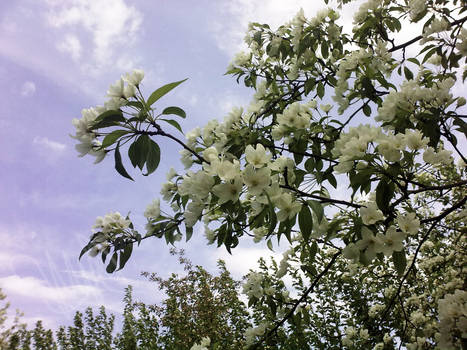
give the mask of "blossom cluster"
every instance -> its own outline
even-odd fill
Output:
[[[169,199],[175,195],[186,196],[191,199],[184,212],[185,224],[190,227],[196,223],[206,207],[210,208],[215,203],[221,205],[229,202],[234,203],[239,201],[250,206],[251,213],[256,213],[260,211],[271,202],[278,210],[277,217],[280,222],[293,218],[300,210],[302,205],[294,195],[281,187],[285,182],[283,171],[287,167],[292,170],[294,163],[292,159],[282,156],[275,159],[271,159],[271,153],[261,144],[254,145],[246,145],[244,154],[246,158],[238,159],[230,154],[220,153],[216,146],[210,146],[204,149],[203,156],[206,161],[199,170],[195,172],[190,170],[183,176],[178,176],[176,182],[170,181],[163,185],[161,192],[164,198]],[[289,173],[287,181],[294,182],[294,173]]]
[[[123,217],[119,212],[111,212],[103,216],[96,217],[96,221],[93,227],[98,233],[91,236],[96,244],[89,252],[90,256],[94,257],[109,247],[112,240],[117,234],[123,232],[130,227],[131,221],[127,218]]]
[[[76,134],[71,136],[81,142],[75,146],[76,149],[80,155],[82,157],[88,154],[96,158],[95,163],[102,161],[105,158],[106,152],[101,143],[97,138],[96,132],[91,129],[97,117],[104,112],[112,110],[117,110],[121,107],[126,105],[131,98],[135,97],[137,89],[144,77],[144,70],[135,69],[130,73],[126,74],[109,87],[107,94],[109,98],[102,106],[92,107],[81,111],[82,119],[73,118],[72,123],[76,129]]]
[[[420,82],[416,80],[410,80],[404,81],[400,89],[396,91],[391,91],[384,100],[381,107],[378,108],[378,115],[375,119],[376,121],[389,122],[395,119],[399,109],[413,113],[418,108],[424,109],[435,108],[443,108],[449,106],[453,101],[453,97],[450,91],[456,81],[452,78],[448,77],[436,83],[431,87],[425,87],[421,86]]]
[[[350,128],[348,133],[344,133],[335,143],[335,147],[332,152],[339,160],[339,164],[333,169],[340,173],[346,173],[354,167],[354,161],[362,159],[367,155],[374,157],[379,154],[388,162],[398,162],[408,155],[412,161],[415,152],[424,151],[423,158],[426,162],[433,165],[444,164],[448,164],[452,162],[451,151],[443,149],[441,144],[436,152],[433,147],[428,147],[429,141],[419,130],[412,130],[408,129],[403,133],[396,134],[391,132],[386,133],[379,127],[368,125],[362,125]],[[367,162],[362,161],[357,164],[357,167],[363,168],[367,166]],[[412,153],[404,152],[408,151]]]

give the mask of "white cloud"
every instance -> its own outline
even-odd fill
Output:
[[[12,252],[0,252],[0,271],[11,271],[16,268],[23,265],[37,265],[38,263],[36,259],[28,255],[20,253]]]
[[[74,61],[78,61],[81,56],[81,54],[82,48],[81,43],[77,36],[76,36],[72,34],[68,34],[63,40],[63,41],[58,44],[57,47],[59,51],[70,54],[70,55]]]
[[[7,295],[13,295],[46,301],[51,301],[61,303],[77,300],[84,300],[101,296],[101,292],[99,288],[92,286],[79,284],[64,286],[50,286],[44,281],[35,277],[28,276],[24,277],[17,275],[12,275],[0,278],[0,285]]]
[[[241,107],[247,105],[250,97],[244,96],[237,94],[232,91],[225,91],[222,93],[222,97],[209,99],[209,103],[214,109],[220,113],[220,116],[224,115],[225,116],[232,111],[233,107]]]
[[[24,97],[29,97],[35,94],[36,90],[36,86],[34,82],[30,81],[25,81],[21,87],[20,94]]]
[[[51,151],[57,154],[60,154],[64,152],[66,148],[66,145],[49,139],[47,137],[43,137],[35,136],[33,140],[33,144],[43,148],[47,151]]]
[[[214,257],[216,261],[220,259],[224,260],[228,269],[236,279],[239,279],[248,273],[250,269],[256,270],[259,266],[258,261],[261,256],[267,261],[272,257],[279,262],[282,258],[282,252],[273,252],[268,249],[262,248],[249,248],[237,247],[232,250],[232,255],[228,254],[224,249],[217,249]]]
[[[128,6],[124,0],[72,0],[67,2],[57,1],[48,1],[50,9],[47,16],[47,20],[49,25],[59,28],[67,28],[79,31],[83,29],[89,34],[92,44],[92,56],[98,65],[102,65],[106,63],[125,45],[126,47],[134,41],[140,28],[142,20],[142,14],[132,6]],[[71,46],[75,49],[76,40],[72,39]]]

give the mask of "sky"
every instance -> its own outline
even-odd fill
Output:
[[[313,1],[288,0],[169,1],[161,0],[16,0],[0,2],[0,222],[0,287],[7,295],[13,309],[24,311],[23,320],[31,324],[40,318],[48,328],[71,324],[75,310],[103,305],[110,311],[118,314],[122,309],[123,289],[129,284],[133,285],[135,298],[148,303],[160,301],[162,296],[155,286],[139,276],[141,271],[157,272],[163,277],[182,271],[175,258],[169,255],[169,247],[161,240],[147,240],[136,250],[124,270],[108,276],[101,261],[86,256],[78,262],[78,254],[89,238],[95,218],[110,211],[131,212],[133,221],[142,226],[144,209],[158,194],[166,172],[172,167],[181,170],[177,147],[161,140],[162,160],[159,169],[148,179],[136,172],[130,172],[136,182],[129,181],[116,173],[110,158],[95,166],[91,157],[78,158],[74,147],[72,118],[80,118],[81,109],[102,104],[109,85],[135,67],[146,71],[143,89],[147,96],[156,88],[166,83],[190,78],[162,100],[167,106],[176,105],[184,109],[189,117],[181,124],[186,132],[215,118],[220,120],[235,106],[246,106],[253,94],[224,74],[231,59],[243,46],[243,37],[250,21],[269,23],[273,28],[291,19],[301,7],[309,17],[319,9]],[[236,278],[241,278],[255,263],[259,256],[271,254],[264,246],[242,245],[230,256],[223,250],[207,245],[199,227],[191,242],[177,245],[186,249],[187,257],[214,273],[217,259],[223,258]]]

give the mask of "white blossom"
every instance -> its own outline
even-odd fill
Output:
[[[360,212],[362,220],[365,225],[370,225],[375,224],[375,223],[384,219],[384,215],[374,202],[369,202],[360,208]]]
[[[125,74],[125,75],[123,78],[126,82],[132,85],[137,87],[140,84],[144,77],[144,71],[140,69],[132,69],[134,70],[130,73]]]
[[[261,167],[268,162],[271,158],[271,154],[266,152],[265,147],[261,144],[257,144],[256,148],[250,145],[247,146],[245,150],[245,155],[246,161],[250,164],[252,164],[255,168],[259,168]]]
[[[144,213],[144,216],[148,219],[157,219],[160,215],[160,199],[154,199],[153,202],[148,205]]]

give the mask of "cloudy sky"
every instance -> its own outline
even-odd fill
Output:
[[[131,211],[134,222],[142,224],[144,207],[157,195],[169,167],[180,168],[176,149],[163,142],[161,167],[147,179],[134,171],[135,183],[116,175],[111,160],[106,159],[101,164],[93,165],[92,159],[78,158],[70,134],[74,132],[70,119],[80,116],[81,109],[103,103],[108,85],[133,68],[145,69],[144,91],[148,94],[160,85],[186,78],[190,79],[163,99],[165,104],[182,106],[189,116],[182,126],[187,131],[214,118],[222,119],[233,106],[246,105],[252,94],[223,74],[233,55],[242,48],[242,40],[249,21],[257,21],[277,26],[292,18],[301,6],[310,17],[318,10],[314,1],[270,0],[255,1],[243,0],[214,1],[118,0],[16,0],[0,2],[0,177],[0,286],[7,294],[12,306],[23,311],[29,323],[41,318],[50,327],[71,322],[74,311],[89,306],[104,305],[113,312],[119,312],[124,287],[132,283],[137,299],[153,303],[161,298],[154,286],[138,276],[141,271],[157,272],[164,276],[181,270],[163,241],[154,240],[142,243],[124,270],[113,275],[106,275],[103,264],[86,256],[79,263],[77,258],[90,233],[95,217],[115,209],[125,214]],[[231,258],[222,250],[207,246],[198,229],[193,240],[185,247],[189,258],[213,271],[217,258],[224,257],[236,277],[241,277],[264,251],[264,247],[241,246]]]

